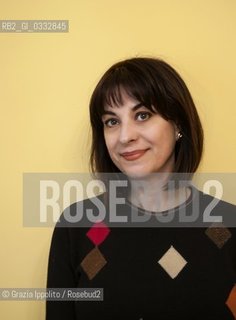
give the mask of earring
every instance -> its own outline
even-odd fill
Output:
[[[177,137],[177,141],[181,138],[182,138],[183,135],[179,132],[178,131]]]

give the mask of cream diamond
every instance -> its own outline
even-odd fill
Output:
[[[158,262],[162,267],[169,275],[172,279],[176,278],[176,277],[179,273],[184,267],[187,263],[187,262],[172,245],[168,250],[162,257]]]

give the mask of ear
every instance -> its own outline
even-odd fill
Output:
[[[174,124],[175,130],[175,137],[177,142],[182,136],[181,130],[180,126],[179,126],[176,124]]]

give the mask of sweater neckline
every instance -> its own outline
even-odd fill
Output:
[[[126,197],[126,203],[130,208],[140,212],[141,213],[150,215],[154,216],[155,215],[165,215],[172,214],[184,208],[185,208],[189,207],[194,200],[195,196],[198,191],[193,185],[191,185],[188,187],[190,190],[190,194],[187,200],[177,206],[174,207],[167,210],[161,211],[152,211],[146,210],[143,208],[137,206],[132,203]]]

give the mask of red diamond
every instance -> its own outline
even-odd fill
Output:
[[[87,235],[92,242],[96,245],[98,245],[102,243],[107,237],[110,232],[110,229],[102,222],[97,222],[90,228],[86,235]]]

